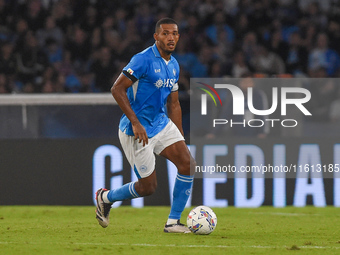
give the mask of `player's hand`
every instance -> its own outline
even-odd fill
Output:
[[[148,144],[148,137],[145,128],[139,123],[137,124],[132,125],[133,132],[135,136],[135,140],[139,139],[139,143],[143,142],[143,146],[144,148],[145,144]]]

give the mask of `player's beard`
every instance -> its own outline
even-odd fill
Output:
[[[169,48],[168,44],[165,44],[161,42],[160,45],[160,49],[161,47],[162,51],[169,55],[170,55],[174,52],[176,45],[177,44],[174,44],[174,48],[172,49]]]
[[[173,47],[174,48],[170,49],[170,45],[168,44],[167,43],[168,50],[166,51],[170,54],[175,51],[176,45],[177,44],[173,43]]]
[[[173,53],[175,51],[173,50],[164,50],[165,53],[169,55]]]

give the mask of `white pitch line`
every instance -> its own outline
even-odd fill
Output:
[[[270,213],[262,212],[248,212],[251,214],[260,214],[271,215],[288,216],[319,216],[319,214],[312,214],[296,213],[288,213],[274,212]]]
[[[52,244],[56,244],[60,245],[61,244],[68,245],[72,244],[73,245],[85,245],[104,246],[102,245],[109,246],[132,246],[155,247],[166,247],[189,248],[250,248],[271,249],[285,249],[290,247],[285,246],[279,247],[281,246],[267,246],[255,245],[247,246],[241,245],[243,246],[229,245],[188,245],[166,244],[160,244],[138,243],[133,244],[125,243],[75,243],[61,242],[57,242],[55,243],[45,243],[50,245]],[[306,249],[340,249],[340,245],[339,247],[329,246],[298,246],[299,248]],[[0,244],[19,244],[19,242],[0,242]],[[29,242],[24,244],[41,244],[43,243],[33,242]]]

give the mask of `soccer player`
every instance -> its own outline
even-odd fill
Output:
[[[113,202],[151,195],[155,191],[157,184],[154,153],[163,156],[175,164],[178,170],[173,193],[173,201],[169,216],[164,228],[164,232],[171,233],[186,233],[190,232],[186,226],[180,223],[180,218],[192,189],[193,178],[190,174],[190,167],[194,168],[195,163],[184,141],[181,119],[182,115],[178,95],[179,64],[171,54],[174,50],[179,39],[178,25],[173,19],[163,18],[157,22],[154,35],[155,43],[141,52],[133,56],[131,60],[114,83],[111,90],[113,96],[124,113],[119,123],[119,138],[126,156],[139,181],[125,184],[121,187],[113,190],[99,189],[96,193],[97,206],[96,211],[96,217],[100,225],[105,228],[109,223],[109,213]]]

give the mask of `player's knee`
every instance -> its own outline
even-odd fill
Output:
[[[142,192],[141,196],[149,196],[153,194],[155,192],[156,188],[154,187],[148,187],[141,190],[141,194]]]
[[[147,196],[151,195],[155,192],[157,187],[157,183],[155,181],[154,183],[150,183],[147,185],[142,186],[142,184],[140,187],[139,192],[138,190],[140,196]]]
[[[151,194],[155,193],[157,187],[157,183],[154,184],[149,186],[147,192],[146,196],[153,195]]]

